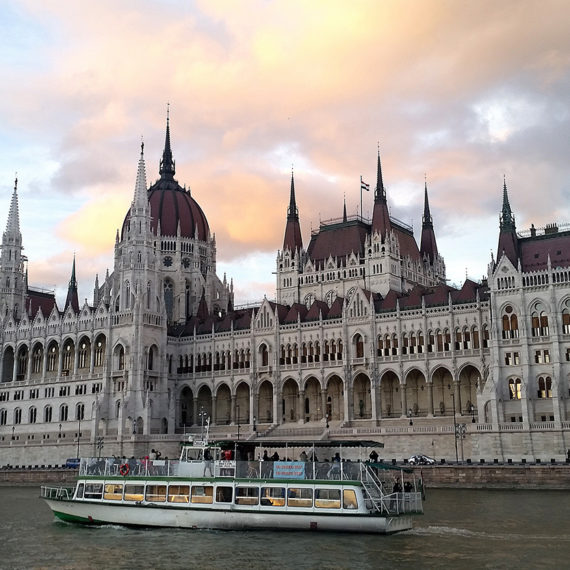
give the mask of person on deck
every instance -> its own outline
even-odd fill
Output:
[[[212,464],[213,464],[212,457],[210,450],[207,447],[204,451],[204,470],[203,477],[207,476],[206,475],[206,471],[209,471],[211,477],[213,477]]]

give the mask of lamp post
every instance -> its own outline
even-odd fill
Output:
[[[136,420],[137,419],[133,418],[132,423],[132,432],[133,436],[136,435]]]
[[[239,404],[236,405],[237,415],[237,439],[239,442],[240,434],[240,408]]]
[[[451,392],[452,401],[453,413],[454,436],[456,462],[458,462],[458,456],[457,437],[457,431],[456,414],[455,403],[454,392]]]
[[[411,407],[408,411],[407,416],[409,419],[409,425],[412,426],[413,426],[413,413]]]
[[[62,425],[60,422],[59,426],[59,430],[58,439],[61,439],[61,435]]]
[[[326,429],[329,429],[329,415],[327,412],[325,416],[326,420]]]
[[[475,408],[473,404],[471,404],[469,410],[471,412],[472,418],[472,423],[475,423],[475,419],[474,414]]]
[[[81,427],[81,417],[82,416],[78,415],[78,425],[77,444],[77,458],[81,457],[80,456],[80,447]]]
[[[15,426],[12,426],[12,440],[16,439],[15,438],[14,431],[15,433]]]
[[[256,422],[256,416],[254,416],[253,419],[253,432],[256,432],[257,431]]]

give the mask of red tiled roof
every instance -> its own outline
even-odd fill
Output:
[[[26,313],[33,319],[36,315],[39,309],[41,309],[43,316],[48,318],[56,304],[55,295],[52,293],[46,293],[38,291],[28,290],[26,301]]]
[[[570,266],[570,232],[560,233],[546,234],[529,238],[519,239],[519,244],[521,255],[522,270],[526,272],[533,271],[540,271],[547,268],[548,260],[549,255],[552,268]]]
[[[290,307],[288,312],[284,319],[281,322],[284,324],[289,324],[297,322],[300,314],[301,321],[303,321],[305,316],[308,311],[305,305],[299,303],[295,303]]]
[[[353,252],[358,256],[364,254],[364,242],[369,230],[367,226],[360,222],[351,221],[346,224],[336,224],[328,227],[326,226],[321,227],[320,231],[312,235],[307,252],[310,259],[318,264],[330,257],[344,260]]]

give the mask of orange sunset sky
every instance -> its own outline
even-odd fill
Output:
[[[431,1],[245,0],[241,1],[125,0],[70,1],[4,0],[0,7],[2,27],[0,58],[0,224],[5,224],[17,171],[21,226],[31,285],[56,289],[61,306],[75,251],[80,299],[92,300],[95,275],[112,269],[115,235],[132,200],[141,136],[144,140],[148,183],[156,180],[163,146],[167,103],[170,103],[171,137],[178,182],[187,186],[203,209],[217,240],[218,275],[234,279],[237,304],[275,297],[275,256],[283,241],[292,166],[305,246],[320,221],[340,216],[345,198],[349,215],[360,211],[360,175],[374,188],[378,145],[391,214],[412,226],[419,241],[426,177],[437,239],[451,283],[483,278],[496,246],[504,175],[519,230],[570,221],[570,32],[570,4],[566,1]],[[371,215],[373,193],[363,195],[363,215]]]

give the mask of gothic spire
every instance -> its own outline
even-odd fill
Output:
[[[514,215],[512,213],[508,197],[506,182],[506,177],[504,177],[503,194],[503,202],[500,220],[500,230],[507,230],[516,231]]]
[[[503,201],[500,219],[500,229],[497,256],[497,263],[501,258],[504,253],[516,268],[518,260],[518,238],[516,233],[515,218],[513,214],[509,203],[506,182],[504,177],[503,194]]]
[[[67,309],[70,305],[75,313],[79,313],[78,289],[76,277],[75,264],[75,254],[74,254],[71,277],[69,282],[67,296],[64,310],[68,310]]]
[[[138,165],[133,204],[136,209],[142,211],[148,207],[146,173],[144,157],[144,142],[141,142],[141,151]]]
[[[346,196],[344,196],[343,214],[343,223],[345,223],[347,222],[347,218],[346,201]]]
[[[428,196],[427,183],[427,178],[425,181],[424,204],[424,212],[422,220],[423,227],[433,226],[433,222],[430,211]]]
[[[159,172],[162,179],[173,179],[175,172],[175,163],[172,156],[170,141],[169,116],[169,103],[167,109],[167,119],[166,130],[165,145],[162,158],[160,163],[160,167]]]
[[[289,249],[293,252],[298,249],[300,250],[303,247],[299,219],[298,210],[296,205],[294,181],[294,176],[292,171],[291,177],[290,200],[288,209],[286,227],[283,245],[283,250]]]
[[[432,216],[430,212],[427,187],[427,180],[425,181],[424,208],[424,212],[422,220],[422,230],[420,248],[420,253],[423,258],[428,258],[429,262],[433,264],[438,255],[438,251],[433,224]]]
[[[20,235],[19,209],[18,202],[17,186],[18,180],[16,175],[9,211],[6,230],[6,233],[8,233],[15,237]]]
[[[378,148],[377,169],[377,181],[375,193],[375,197],[372,220],[372,233],[377,232],[384,238],[391,229],[390,217],[388,209],[385,188],[383,182],[380,155],[379,149]]]
[[[383,182],[380,154],[379,149],[378,148],[377,167],[377,181],[375,193],[375,202],[386,202],[386,194]]]

